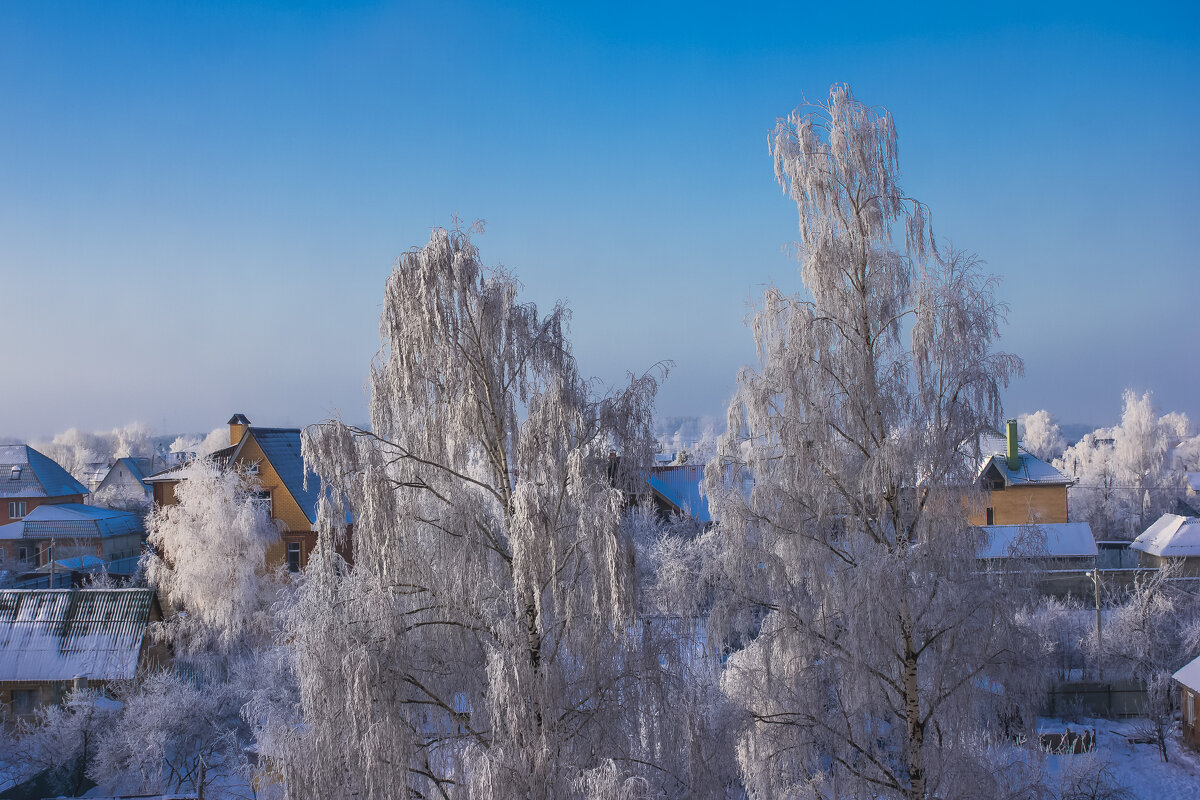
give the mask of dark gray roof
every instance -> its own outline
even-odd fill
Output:
[[[248,418],[243,414],[239,413],[235,413],[230,419],[227,424],[232,425],[237,424],[249,426],[251,424]]]
[[[72,495],[87,495],[90,491],[73,477],[59,464],[28,445],[0,445],[0,498],[62,497]]]

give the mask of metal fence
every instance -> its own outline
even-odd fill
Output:
[[[1045,716],[1065,718],[1090,717],[1115,718],[1144,716],[1147,708],[1147,692],[1141,684],[1130,680],[1107,682],[1076,681],[1060,683],[1048,691],[1041,714]]]

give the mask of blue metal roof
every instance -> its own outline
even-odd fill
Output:
[[[22,519],[4,526],[3,534],[17,533],[24,538],[102,538],[130,534],[144,534],[144,529],[141,517],[135,513],[73,503],[40,505]],[[13,538],[12,536],[0,534],[0,538]]]
[[[652,468],[649,482],[652,489],[677,510],[688,514],[698,521],[707,523],[712,521],[707,500],[701,492],[705,466],[698,464],[689,464],[680,466],[658,467]]]
[[[0,497],[55,497],[89,494],[89,490],[73,477],[56,462],[28,445],[0,445]],[[20,475],[14,481],[14,475]]]
[[[299,428],[266,428],[250,426],[249,430],[287,489],[312,524],[316,522],[317,503],[321,493],[321,480],[314,474],[310,474],[306,490],[304,481],[306,469],[301,450],[301,433]]]

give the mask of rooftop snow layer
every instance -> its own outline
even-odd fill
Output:
[[[0,526],[0,539],[31,538],[74,538],[89,539],[143,533],[144,527],[140,516],[135,513],[73,503],[40,505],[31,511],[23,519]]]
[[[90,491],[75,479],[59,464],[28,445],[0,445],[0,498],[58,497],[72,495],[87,495]]]
[[[1160,557],[1200,557],[1200,518],[1170,514],[1164,514],[1135,539],[1130,548]]]
[[[1196,692],[1200,692],[1200,657],[1189,663],[1173,674],[1174,679],[1188,688]]]
[[[153,591],[149,589],[81,589],[77,590],[0,590],[0,681],[68,681],[77,676],[85,676],[92,680],[115,680],[131,678],[135,675],[153,599]]]
[[[1006,461],[1007,443],[1005,437],[990,432],[980,435],[980,467],[978,472],[981,476],[990,464],[994,465],[1008,485],[1036,484],[1059,485],[1072,483],[1072,479],[1062,473],[1050,464],[1034,456],[1018,444],[1018,455],[1019,465],[1017,470],[1010,470]]]
[[[978,557],[988,559],[1018,557],[1038,557],[1061,558],[1096,557],[1098,550],[1089,524],[1084,522],[1031,525],[1002,525],[982,526],[988,534],[988,541]],[[1040,541],[1039,536],[1044,536],[1044,544]]]

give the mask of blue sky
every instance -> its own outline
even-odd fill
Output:
[[[665,358],[677,362],[658,402],[663,415],[720,415],[753,346],[742,319],[766,283],[799,289],[798,272],[783,250],[796,234],[795,209],[774,183],[766,141],[776,118],[842,80],[864,101],[889,107],[897,120],[905,190],[930,204],[937,233],[987,260],[1011,309],[1003,345],[1026,359],[1026,375],[1007,392],[1009,413],[1046,407],[1066,422],[1114,422],[1124,387],[1155,390],[1159,407],[1200,417],[1196,195],[1200,18],[1194,4],[812,5],[372,3],[53,3],[0,4],[0,283],[8,341],[0,402],[0,433],[34,437],[72,426],[98,430],[141,419],[163,432],[212,429],[236,410],[263,424],[307,424],[338,410],[353,420],[364,418],[363,380],[375,350],[382,285],[395,257],[456,216],[489,222],[479,244],[486,260],[514,269],[539,305],[567,299],[582,369],[612,382]]]

